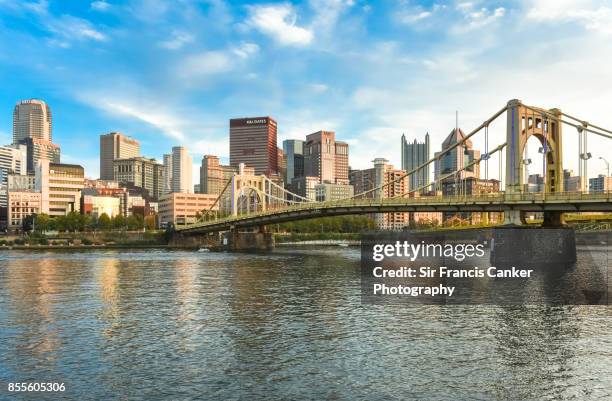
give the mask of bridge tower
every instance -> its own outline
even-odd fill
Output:
[[[544,110],[523,105],[520,100],[515,99],[508,101],[507,110],[507,137],[506,158],[506,181],[505,190],[507,195],[518,194],[525,192],[524,177],[525,161],[523,157],[526,144],[531,136],[535,136],[540,142],[541,146],[540,151],[545,159],[544,184],[544,193],[563,192],[564,188],[562,157],[562,140],[561,113],[559,109]],[[506,212],[506,224],[521,224],[520,211],[512,210]]]
[[[231,180],[230,206],[232,215],[236,217],[241,209],[248,212],[266,211],[267,206],[266,199],[266,183],[265,176],[259,175],[249,174],[245,172],[245,167],[242,163],[239,167],[239,173],[233,175]]]

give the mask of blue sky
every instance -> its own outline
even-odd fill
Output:
[[[141,140],[143,155],[159,158],[175,144],[187,145],[197,165],[205,152],[228,156],[228,119],[233,117],[271,115],[279,122],[279,140],[302,137],[320,129],[335,130],[338,138],[349,141],[351,166],[368,167],[373,157],[385,157],[399,166],[399,138],[403,132],[409,137],[421,137],[429,130],[435,150],[454,125],[457,109],[461,128],[468,132],[514,97],[542,107],[557,107],[608,128],[612,127],[612,2],[558,0],[422,2],[414,1],[318,0],[299,2],[225,2],[220,0],[32,1],[0,0],[0,143],[10,143],[13,105],[20,99],[35,97],[48,101],[54,116],[54,141],[62,146],[62,161],[84,165],[88,176],[98,176],[98,138],[101,133],[118,130]],[[568,157],[576,148],[575,133],[566,131],[566,166],[576,169],[575,157]],[[596,139],[591,142],[595,157],[612,153],[612,146]],[[503,123],[492,127],[492,145],[503,141]],[[590,173],[603,173],[602,161],[592,161]]]

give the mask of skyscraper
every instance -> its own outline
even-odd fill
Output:
[[[25,145],[14,145],[10,146],[0,146],[0,207],[6,207],[7,203],[9,187],[8,184],[8,178],[10,174],[25,175],[26,174],[27,160],[27,151]]]
[[[200,170],[200,193],[207,194],[215,194],[219,195],[225,187],[226,183],[236,171],[236,169],[230,166],[225,165],[221,165],[218,157],[213,155],[204,155],[202,159]]]
[[[349,162],[348,157],[349,151],[349,147],[348,143],[340,141],[336,141],[335,144],[335,183],[338,184],[348,185],[349,183],[348,170],[349,172]]]
[[[17,103],[14,109],[13,118],[13,143],[19,143],[22,139],[31,138],[52,142],[52,119],[50,107],[44,101],[36,99],[30,99],[28,100],[23,100]]]
[[[418,142],[417,139],[410,143],[406,140],[406,136],[402,133],[401,142],[401,169],[407,172],[409,172],[428,161],[430,153],[430,145],[429,134],[426,133],[424,142]],[[409,176],[409,189],[412,190],[422,187],[429,184],[430,176],[429,165]],[[425,192],[428,188],[424,188],[421,192]]]
[[[304,160],[303,151],[304,141],[294,139],[291,139],[283,141],[283,152],[285,153],[286,163],[286,172],[285,183],[291,183],[292,179],[296,177],[300,177],[304,176]]]
[[[172,193],[172,154],[164,154],[163,157],[164,172],[163,183],[163,193]]]
[[[275,120],[270,117],[254,117],[252,118],[239,118],[230,120],[230,165],[236,168],[242,163],[255,169],[255,175],[264,174],[270,176],[278,173],[277,128],[277,124]]]
[[[175,193],[179,192],[182,193],[193,193],[192,174],[192,158],[188,153],[186,148],[181,146],[176,146],[172,148],[172,192]]]
[[[335,140],[335,133],[332,131],[319,131],[307,136],[304,145],[304,175],[318,177],[321,183],[334,183],[347,185],[349,183],[348,172],[348,143]]]
[[[100,179],[107,180],[114,180],[113,161],[117,159],[126,159],[140,156],[140,143],[136,140],[117,132],[111,132],[107,134],[100,135]]]
[[[25,145],[27,149],[27,169],[28,173],[33,174],[39,160],[44,159],[48,160],[52,163],[60,163],[60,147],[52,142],[52,124],[51,111],[49,107],[44,101],[36,99],[30,99],[28,100],[23,100],[16,104],[13,115],[13,145]]]
[[[368,169],[352,171],[351,178],[351,184],[354,185],[354,192],[358,194],[367,191],[372,191],[365,195],[366,198],[379,199],[385,199],[404,195],[408,189],[409,181],[405,174],[404,170],[395,169],[385,158],[377,158],[373,160],[374,167]],[[400,229],[406,226],[409,222],[410,212],[394,212],[392,213],[377,213],[372,215],[377,224],[380,229]]]
[[[472,141],[468,139],[460,146],[456,147],[439,158],[437,158],[439,154],[448,149],[455,144],[463,140],[466,136],[461,129],[453,129],[443,142],[441,152],[436,152],[435,171],[435,178],[437,179],[450,173],[457,172],[456,178],[459,180],[470,177],[479,178],[479,164],[472,165],[459,172],[458,171],[480,157],[480,151],[474,150]],[[454,181],[456,176],[451,176],[444,180],[446,182]]]

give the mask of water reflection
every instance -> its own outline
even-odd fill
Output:
[[[395,306],[360,305],[359,253],[356,249],[279,250],[267,255],[173,252],[138,252],[45,253],[5,252],[0,255],[0,381],[56,379],[69,383],[66,399],[329,399],[602,399],[612,395],[612,341],[610,308],[601,306],[561,307],[530,306],[526,307],[409,305]],[[37,399],[58,399],[57,395],[41,394]]]

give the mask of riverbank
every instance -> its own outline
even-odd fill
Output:
[[[0,245],[0,251],[5,250],[26,250],[30,251],[49,250],[67,251],[80,250],[90,250],[119,249],[146,249],[189,250],[196,250],[200,247],[188,246],[180,246],[164,244],[110,244],[106,245]]]

